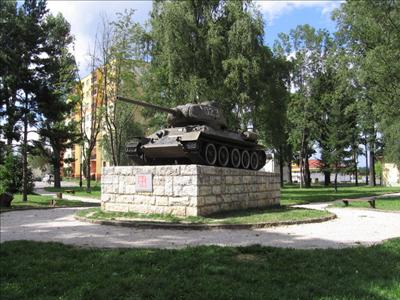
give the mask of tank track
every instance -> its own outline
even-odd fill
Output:
[[[127,156],[132,160],[135,165],[155,165],[178,164],[196,164],[235,168],[242,169],[259,170],[266,164],[266,156],[264,151],[250,143],[247,145],[240,145],[232,143],[220,142],[210,138],[202,138],[197,141],[189,142],[184,142],[183,145],[186,149],[186,156],[181,158],[160,159],[148,158],[141,152],[140,147],[147,141],[140,140],[132,141],[127,144],[126,151]],[[221,148],[225,147],[228,152],[228,158],[224,158]],[[242,154],[247,151],[248,151],[250,163],[244,163],[243,161],[247,154]],[[239,155],[240,162],[233,160],[234,149],[236,149],[235,153]],[[257,164],[252,163],[251,159],[255,159],[257,155]],[[216,156],[212,158],[212,156],[213,148]],[[192,150],[188,147],[191,142]]]

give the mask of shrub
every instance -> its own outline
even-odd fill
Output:
[[[5,157],[4,164],[0,165],[0,193],[7,192],[13,193],[22,192],[23,181],[22,183],[23,175],[22,159],[19,155],[15,155],[11,153]],[[28,174],[27,172],[28,180],[28,193],[32,193],[34,188],[32,171],[28,167]]]

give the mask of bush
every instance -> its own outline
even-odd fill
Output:
[[[23,184],[22,180],[23,178],[23,172],[22,159],[19,155],[15,155],[11,153],[6,156],[6,157],[3,165],[0,165],[0,193],[7,192],[13,193],[22,192],[22,188]],[[34,187],[32,171],[28,167],[28,193],[32,193]]]

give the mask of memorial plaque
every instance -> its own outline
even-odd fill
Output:
[[[153,190],[152,174],[151,173],[149,174],[136,174],[136,192],[152,192]]]

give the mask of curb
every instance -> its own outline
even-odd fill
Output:
[[[204,230],[227,229],[254,229],[274,227],[279,226],[296,225],[313,223],[317,223],[329,221],[337,218],[337,215],[330,212],[333,215],[329,216],[320,218],[307,219],[298,221],[266,222],[262,223],[246,224],[197,224],[173,223],[169,223],[153,221],[136,221],[100,220],[95,220],[80,216],[74,215],[74,218],[79,221],[93,223],[91,224],[106,225],[118,226],[125,227],[140,228],[153,229],[169,229],[192,230]]]

